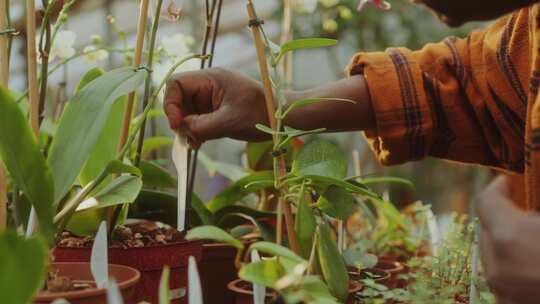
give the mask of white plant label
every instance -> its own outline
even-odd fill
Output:
[[[107,289],[107,304],[124,304],[122,297],[117,284],[115,280],[111,279],[106,285]]]
[[[181,232],[185,230],[186,214],[187,183],[188,175],[188,163],[189,147],[186,137],[178,134],[175,138],[173,145],[172,154],[172,158],[177,171],[178,181],[178,204],[177,219],[178,227],[177,229]]]
[[[438,256],[440,243],[440,234],[438,225],[436,217],[431,209],[432,208],[427,208],[425,212],[426,215],[427,225],[430,237],[431,243],[431,248],[433,256],[436,257]]]
[[[201,283],[199,274],[195,258],[192,256],[189,257],[188,272],[188,294],[189,304],[203,304],[203,300]]]
[[[91,260],[91,272],[98,288],[106,288],[108,284],[109,275],[108,274],[108,255],[107,251],[108,247],[107,240],[107,225],[105,221],[102,221],[100,225],[99,229],[92,247]]]
[[[266,289],[265,287],[257,284],[253,284],[253,294],[254,304],[263,304],[265,303]],[[261,260],[260,256],[257,250],[253,250],[251,254],[251,261],[253,262],[257,262]]]
[[[37,215],[35,210],[34,207],[32,207],[30,213],[28,221],[26,233],[25,234],[26,238],[30,238],[33,234],[37,225]]]

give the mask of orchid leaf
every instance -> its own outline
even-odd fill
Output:
[[[287,42],[281,46],[281,49],[275,61],[274,65],[278,65],[280,61],[288,52],[305,49],[328,47],[336,45],[338,42],[337,40],[324,38],[306,38],[294,40]]]
[[[348,290],[349,284],[349,279],[347,269],[344,261],[337,247],[335,240],[333,239],[331,230],[328,225],[328,224],[324,223],[319,226],[319,234],[317,246],[317,252],[319,257],[319,261],[323,277],[325,281],[328,285],[329,289],[333,296],[344,302],[347,300],[349,294]]]
[[[120,68],[107,73],[90,82],[70,100],[60,120],[56,135],[52,142],[48,161],[55,179],[54,201],[56,205],[68,192],[86,162],[90,156],[104,128],[114,103],[121,97],[137,89],[144,81],[146,73],[142,71],[136,71],[132,68]]]
[[[224,243],[241,250],[244,248],[244,244],[240,241],[231,236],[230,234],[223,230],[217,227],[213,226],[202,226],[191,229],[187,234],[186,237],[187,240],[211,240],[220,243]]]
[[[277,259],[268,259],[266,260],[259,261],[257,262],[253,262],[242,267],[239,272],[239,277],[244,280],[249,282],[271,288],[273,288],[278,280],[287,273],[284,268]]]
[[[346,177],[347,171],[347,162],[343,153],[335,144],[325,140],[316,140],[305,145],[296,158],[293,164],[293,173],[298,176],[315,175],[329,177],[337,179],[342,179]]]

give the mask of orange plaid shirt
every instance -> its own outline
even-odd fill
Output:
[[[501,19],[487,29],[473,32],[466,39],[448,38],[440,43],[426,45],[422,50],[414,51],[404,48],[393,48],[377,53],[360,53],[354,56],[348,69],[351,74],[363,74],[368,84],[377,124],[376,130],[366,133],[369,142],[381,162],[387,165],[395,165],[429,156],[462,162],[489,166],[523,175],[527,194],[525,201],[516,203],[526,209],[540,209],[540,102],[539,98],[540,74],[540,5],[533,5]]]

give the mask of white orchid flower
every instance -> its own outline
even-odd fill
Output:
[[[165,19],[172,22],[178,21],[181,16],[182,10],[182,2],[184,1],[172,0],[164,0],[161,7],[160,16]],[[153,18],[156,10],[157,2],[158,1],[154,0],[153,3],[152,8],[150,11],[151,16],[149,17]]]
[[[77,36],[75,32],[63,30],[57,33],[50,50],[48,59],[50,63],[57,57],[61,59],[66,59],[74,56],[76,52],[74,48],[74,44],[76,40]],[[42,63],[41,62],[41,58],[39,52],[39,37],[37,37],[36,41],[38,52],[38,62]]]
[[[85,54],[83,58],[84,59],[86,63],[92,63],[107,60],[109,56],[109,52],[103,49],[100,49],[94,45],[89,45],[83,49],[83,53],[85,53]]]

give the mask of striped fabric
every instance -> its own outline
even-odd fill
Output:
[[[525,209],[540,209],[540,97],[538,89],[540,85],[540,3],[520,10],[499,20],[486,30],[472,32],[466,39],[449,38],[440,43],[430,44],[417,52],[402,48],[394,48],[378,53],[360,53],[354,56],[348,68],[351,75],[363,74],[367,80],[377,124],[376,129],[366,133],[369,142],[381,162],[386,165],[394,165],[431,156],[466,163],[479,164],[523,175],[528,196],[517,204]]]

